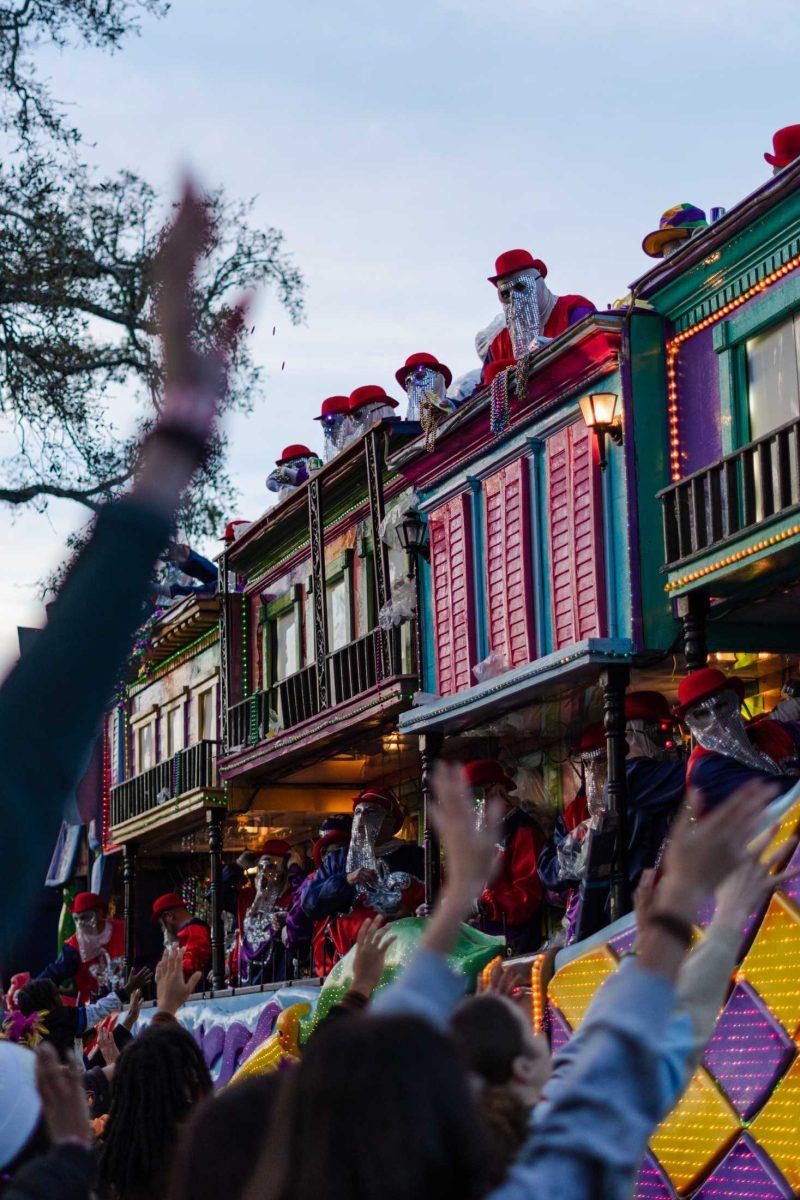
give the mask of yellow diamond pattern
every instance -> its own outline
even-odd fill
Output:
[[[754,988],[792,1037],[800,1027],[800,921],[792,903],[777,892],[771,901],[754,942],[739,971],[739,977],[744,979]]]
[[[761,855],[762,862],[770,857],[780,848],[784,846],[800,829],[800,799],[798,799],[785,814],[768,845]]]
[[[770,1099],[751,1125],[749,1131],[778,1167],[796,1192],[800,1192],[800,1058],[795,1058],[792,1066],[774,1090]]]
[[[571,961],[563,967],[551,981],[548,991],[551,998],[564,1016],[573,1030],[580,1024],[595,993],[601,984],[616,968],[616,959],[605,944]]]
[[[741,1127],[737,1115],[719,1090],[706,1070],[701,1066],[696,1072],[679,1102],[651,1140],[651,1148],[678,1192],[684,1194],[706,1173],[707,1165],[718,1157],[736,1137]]]

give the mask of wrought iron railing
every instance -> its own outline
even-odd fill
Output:
[[[326,666],[332,704],[337,705],[351,700],[373,689],[385,678],[414,674],[416,669],[410,627],[404,626],[386,632],[376,629],[327,656]],[[267,736],[290,728],[320,714],[316,664],[311,664],[264,691],[258,692],[228,708],[228,750],[253,745]]]
[[[722,546],[738,536],[752,531],[768,519],[780,516],[800,507],[800,420],[796,419],[657,493],[662,503],[666,560],[669,566]]]
[[[110,816],[112,827],[156,808],[169,800],[202,787],[218,787],[216,768],[217,742],[204,740],[176,753],[170,758],[110,788]]]

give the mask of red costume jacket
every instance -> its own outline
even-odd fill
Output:
[[[100,962],[99,956],[85,963],[81,961],[77,935],[73,935],[64,942],[60,956],[36,977],[40,979],[47,978],[52,980],[58,985],[72,979],[77,990],[77,1003],[86,1005],[97,998],[99,994],[107,992],[107,988],[98,985],[96,973]],[[112,931],[104,950],[112,960],[124,958],[125,949],[124,922],[120,920],[110,919]]]
[[[197,918],[192,918],[177,932],[177,941],[183,952],[183,969],[186,980],[196,971],[201,971],[203,980],[211,965],[212,951],[209,925]]]
[[[571,324],[575,323],[588,313],[596,311],[595,305],[584,296],[573,294],[558,297],[555,305],[542,330],[543,337],[555,338],[565,331]],[[491,343],[486,362],[502,360],[515,361],[510,335],[507,328],[503,328],[495,337]]]
[[[494,881],[482,894],[481,899],[486,908],[489,919],[513,927],[523,926],[536,917],[542,903],[542,887],[537,871],[537,857],[546,840],[544,834],[533,819],[519,809],[514,809],[505,817],[503,847]]]

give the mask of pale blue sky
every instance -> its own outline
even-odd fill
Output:
[[[552,290],[585,293],[601,306],[614,301],[648,265],[639,245],[665,208],[680,201],[729,207],[769,176],[763,156],[775,127],[800,120],[796,0],[722,0],[656,5],[639,0],[527,0],[409,0],[397,6],[341,1],[175,0],[167,19],[143,21],[142,34],[114,58],[92,51],[42,55],[56,94],[71,99],[73,118],[94,146],[90,153],[105,171],[129,165],[171,195],[177,170],[190,163],[210,186],[222,182],[232,195],[258,195],[257,216],[281,228],[308,282],[308,323],[293,330],[268,296],[258,310],[254,351],[270,372],[268,403],[251,416],[233,421],[232,471],[242,491],[238,515],[252,517],[268,506],[264,478],[285,442],[318,440],[313,419],[322,397],[373,381],[394,388],[393,372],[412,350],[431,350],[459,373],[477,365],[472,337],[498,310],[487,276],[499,251],[522,245],[549,263]],[[0,662],[15,652],[15,624],[39,620],[33,584],[60,556],[64,535],[83,515],[66,505],[45,516],[4,517],[0,533],[5,578],[0,585]]]

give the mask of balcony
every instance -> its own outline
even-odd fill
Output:
[[[163,812],[166,823],[179,812],[182,816],[187,806],[174,803],[187,796],[202,797],[219,790],[216,762],[218,743],[210,740],[203,740],[175,754],[170,758],[111,788],[110,793],[110,823],[115,832],[115,840],[119,840],[117,826],[142,827],[141,819]]]
[[[796,517],[800,508],[800,420],[796,419],[658,493],[662,506],[667,573],[681,572],[682,578],[669,580],[668,590],[714,576],[750,559],[754,565],[769,550],[797,532],[787,518]]]
[[[347,716],[349,706],[373,696],[376,709],[383,711],[382,705],[400,700],[404,680],[416,680],[416,659],[410,625],[386,632],[377,629],[327,655],[325,665],[328,700],[326,708],[320,706],[318,670],[316,663],[309,665],[266,690],[255,693],[228,708],[227,753],[229,757],[263,742],[273,743],[280,752],[282,735],[301,726],[308,730],[309,739],[327,736],[336,723]],[[370,705],[357,705],[359,712],[369,711]],[[233,777],[226,762],[223,772],[228,778]],[[374,718],[366,717],[367,724]]]

